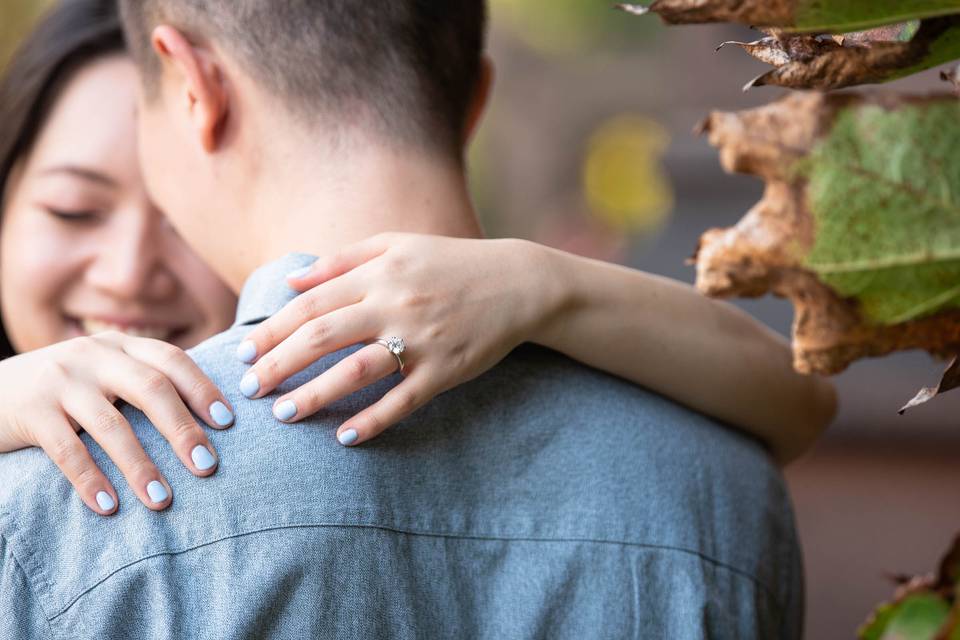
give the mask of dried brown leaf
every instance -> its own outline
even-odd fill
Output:
[[[925,387],[912,399],[897,412],[902,414],[909,409],[929,401],[938,395],[954,389],[960,386],[960,357],[955,356],[943,374],[940,381],[936,387]]]
[[[770,36],[751,42],[728,41],[721,44],[717,50],[727,45],[733,45],[737,46],[753,57],[772,66],[778,67],[797,61],[808,61],[831,50],[842,47],[833,38],[808,35],[783,37]]]
[[[940,76],[941,80],[951,83],[956,91],[960,94],[960,66],[956,66],[946,71],[941,71]]]
[[[915,320],[889,325],[867,324],[854,300],[840,297],[805,266],[804,260],[814,244],[814,220],[806,205],[805,178],[794,170],[798,161],[806,157],[823,134],[830,129],[838,110],[856,104],[874,104],[890,109],[909,100],[892,96],[866,96],[837,94],[795,93],[767,106],[737,113],[713,113],[700,128],[719,150],[721,162],[727,171],[755,175],[766,181],[764,197],[733,228],[708,230],[702,237],[696,254],[697,287],[708,295],[720,297],[755,297],[770,293],[791,299],[796,311],[793,328],[794,365],[800,372],[838,373],[857,359],[917,348],[940,354],[960,344],[960,310],[944,311]],[[953,100],[951,95],[928,100]]]
[[[647,6],[631,3],[615,5],[621,9],[640,16],[649,13],[656,13],[666,22],[672,24],[687,24],[713,22],[738,22],[742,24],[770,26],[791,25],[793,21],[795,3],[790,0],[739,0],[735,1],[673,0],[655,0]]]
[[[832,90],[857,85],[883,82],[900,76],[904,70],[922,66],[933,66],[945,60],[931,54],[933,45],[942,39],[952,39],[960,24],[956,18],[937,18],[924,21],[915,35],[907,41],[900,41],[903,25],[846,35],[841,45],[832,40],[821,40],[809,35],[788,37],[770,44],[787,54],[788,61],[777,64],[775,69],[759,76],[746,85],[744,89],[769,85],[798,89]],[[825,46],[828,41],[835,46]]]

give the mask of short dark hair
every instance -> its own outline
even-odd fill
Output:
[[[167,22],[198,42],[215,41],[241,62],[251,77],[280,98],[294,114],[311,120],[319,117],[355,117],[358,112],[374,115],[373,124],[389,135],[428,148],[461,152],[467,115],[481,71],[486,23],[486,0],[391,0],[387,3],[368,0],[121,0],[121,11],[130,49],[142,72],[149,97],[155,86],[159,66],[148,41],[153,27]]]
[[[65,85],[80,68],[98,58],[125,52],[123,34],[114,0],[63,0],[51,10],[21,44],[7,65],[0,81],[0,211],[5,206],[7,189],[11,174],[19,161],[29,154],[52,108]],[[0,357],[13,356],[13,349],[4,331],[0,331]]]

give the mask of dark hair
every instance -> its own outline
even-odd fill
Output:
[[[392,0],[384,3],[371,0],[121,0],[121,10],[131,52],[142,72],[149,99],[155,90],[160,66],[149,45],[151,29],[163,22],[174,26],[199,43],[214,40],[245,65],[246,72],[274,95],[295,115],[311,121],[321,117],[356,117],[358,113],[369,113],[380,132],[418,147],[461,155],[469,106],[480,75],[486,24],[486,0]]]
[[[64,85],[79,68],[96,58],[125,51],[123,34],[114,0],[63,0],[46,15],[15,52],[0,79],[0,209],[5,205],[10,175],[19,160],[29,153],[51,109]],[[0,333],[0,358],[15,354],[5,332]]]

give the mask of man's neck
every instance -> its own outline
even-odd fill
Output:
[[[460,237],[483,237],[470,198],[463,170],[453,161],[438,160],[424,153],[370,147],[363,149],[356,147],[311,158],[302,154],[270,154],[259,161],[253,173],[257,177],[244,192],[245,202],[249,203],[243,216],[250,226],[243,230],[245,237],[257,239],[235,255],[228,283],[237,290],[257,267],[295,251],[322,256],[333,254],[342,247],[382,232],[397,231]],[[297,162],[283,160],[297,157]],[[338,154],[345,160],[336,162]]]

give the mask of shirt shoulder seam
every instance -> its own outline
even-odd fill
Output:
[[[774,605],[779,619],[783,617],[783,605],[773,589],[751,573],[728,563],[716,559],[700,551],[679,547],[629,541],[596,539],[592,538],[515,537],[473,534],[465,534],[437,531],[420,530],[367,523],[316,522],[286,524],[259,528],[235,533],[179,549],[161,551],[141,557],[116,568],[81,591],[52,616],[47,620],[52,621],[65,613],[82,598],[114,575],[128,568],[151,559],[164,556],[178,556],[208,546],[229,540],[271,531],[287,529],[336,528],[351,528],[374,529],[413,536],[512,542],[538,542],[583,543],[623,546],[674,552],[695,556],[711,564],[748,580],[766,594]]]

